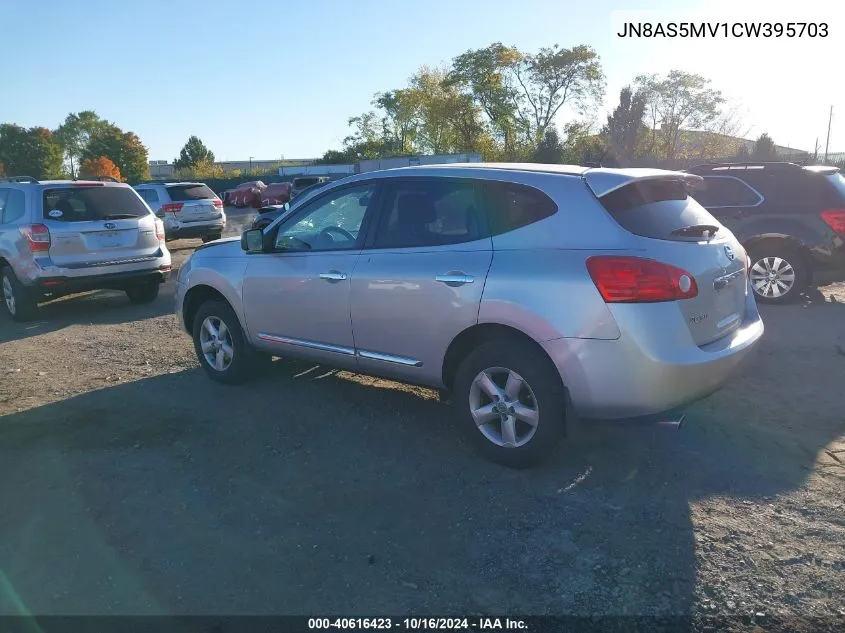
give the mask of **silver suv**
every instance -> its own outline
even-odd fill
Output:
[[[123,289],[134,304],[153,301],[171,268],[171,256],[166,248],[163,224],[129,185],[120,183],[93,181],[38,181],[30,177],[0,179],[0,277],[5,309],[14,320],[23,321],[35,318],[38,300],[86,290],[105,289]]]
[[[761,337],[764,328],[748,281],[746,253],[731,233],[688,195],[687,188],[700,180],[694,175],[658,170],[585,168],[579,166],[469,164],[403,168],[358,175],[327,187],[263,229],[250,229],[237,239],[200,247],[178,272],[175,311],[192,338],[200,364],[213,379],[225,383],[240,383],[268,355],[288,356],[445,390],[461,410],[463,428],[487,457],[513,467],[531,466],[549,453],[565,429],[566,419],[633,419],[678,423],[679,409],[718,390]]]
[[[226,217],[222,200],[206,184],[193,182],[179,182],[175,183],[151,183],[138,185],[134,187],[159,218],[163,220],[167,240],[190,238],[201,238],[204,243],[221,238],[226,224]]]

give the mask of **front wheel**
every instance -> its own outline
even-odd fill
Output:
[[[196,314],[192,330],[193,339],[196,355],[205,372],[215,381],[226,384],[240,384],[247,381],[260,366],[262,360],[269,358],[253,349],[248,343],[235,313],[227,303],[217,300],[211,300],[202,304]]]
[[[752,263],[750,273],[751,286],[758,301],[762,303],[777,304],[789,303],[798,299],[800,293],[806,285],[809,277],[809,271],[804,258],[800,253],[787,247],[776,245],[753,247],[749,252],[749,257]]]
[[[454,401],[462,409],[463,429],[475,446],[490,460],[512,468],[526,468],[534,466],[549,456],[560,440],[565,430],[566,396],[556,368],[539,350],[517,341],[502,340],[484,343],[469,354],[462,363],[455,378]]]

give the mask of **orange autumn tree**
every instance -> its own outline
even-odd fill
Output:
[[[112,177],[120,181],[122,177],[119,169],[112,160],[105,156],[100,156],[99,158],[93,159],[87,159],[82,162],[79,173],[82,178]]]

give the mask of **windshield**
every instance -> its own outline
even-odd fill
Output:
[[[75,186],[71,188],[46,189],[43,196],[44,210],[43,217],[50,220],[68,222],[125,219],[143,217],[151,212],[135,191],[128,187],[93,186]]]

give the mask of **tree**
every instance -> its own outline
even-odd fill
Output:
[[[518,102],[517,115],[531,140],[538,141],[564,105],[571,104],[581,113],[592,107],[601,103],[604,93],[605,81],[598,54],[590,46],[582,45],[569,49],[561,48],[556,44],[551,47],[543,48],[535,55],[524,55],[512,66],[522,93]]]
[[[72,113],[67,116],[63,124],[55,131],[55,135],[62,147],[70,168],[71,175],[76,176],[75,166],[79,164],[80,157],[85,151],[92,135],[110,124],[101,118],[91,109],[77,113]]]
[[[583,122],[571,122],[565,126],[565,137],[563,156],[563,162],[568,164],[585,165],[597,165],[604,164],[610,157],[608,144],[603,136],[591,133],[591,124]]]
[[[629,85],[620,90],[620,103],[607,118],[607,123],[602,131],[611,153],[620,164],[628,164],[636,155],[647,129],[643,122],[646,109],[646,96],[640,92],[634,93]]]
[[[660,158],[673,159],[677,157],[682,129],[702,130],[718,118],[721,106],[724,102],[721,92],[710,88],[710,80],[698,75],[672,69],[665,78],[654,75],[642,75],[637,77],[635,82],[646,98],[646,111],[651,124],[651,137],[650,150],[652,154]]]
[[[564,145],[555,127],[549,127],[546,131],[543,138],[532,155],[532,161],[537,163],[558,164],[563,162],[564,152]]]
[[[149,170],[147,150],[137,135],[132,132],[124,132],[114,124],[109,124],[92,134],[81,158],[96,158],[104,156],[110,159],[116,164],[124,178],[128,181],[133,182],[141,181],[149,178]]]
[[[211,152],[197,136],[191,135],[181,150],[178,158],[174,160],[174,167],[177,169],[193,167],[201,163],[214,163],[215,158],[213,152]]]
[[[772,160],[776,158],[777,154],[775,143],[767,133],[763,133],[756,139],[752,153],[753,158],[760,160]]]
[[[84,159],[81,164],[79,172],[80,177],[87,178],[111,177],[118,180],[122,180],[121,174],[119,168],[110,159],[105,156],[101,156],[95,159]]]
[[[208,160],[202,160],[193,165],[184,167],[177,167],[174,171],[174,176],[178,178],[196,180],[221,179],[226,176],[225,172],[222,166]]]
[[[62,174],[62,166],[63,158],[62,149],[51,131],[43,127],[35,127],[27,129],[14,124],[0,124],[0,161],[4,166],[6,172],[11,175],[25,175],[40,179],[59,178]]]

